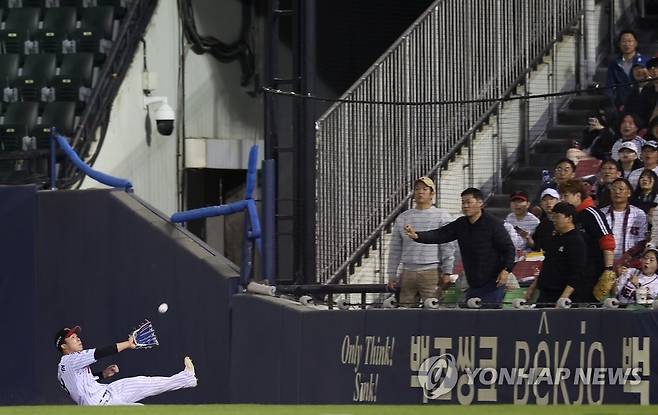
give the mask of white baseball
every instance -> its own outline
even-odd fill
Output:
[[[166,303],[161,303],[158,308],[158,312],[162,314],[166,313],[168,310],[168,304]]]

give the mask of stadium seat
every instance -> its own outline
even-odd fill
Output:
[[[37,121],[39,104],[35,102],[15,102],[7,105],[7,109],[4,115],[4,119],[3,123],[0,127],[0,150],[5,151],[18,151],[22,150],[23,137],[28,136],[29,132],[33,129]]]
[[[520,284],[527,284],[533,281],[539,274],[541,270],[542,266],[542,261],[518,261],[514,266],[512,272],[517,279]]]
[[[0,88],[9,87],[13,86],[15,82],[18,75],[19,63],[20,58],[18,54],[5,54],[0,56]]]
[[[40,53],[55,53],[61,56],[62,52],[62,41],[66,39],[75,30],[76,20],[76,9],[69,7],[63,7],[59,8],[53,8],[47,9],[43,22],[42,28],[35,33],[32,39],[38,42]]]
[[[2,53],[11,53],[24,54],[24,42],[30,39],[30,36],[37,31],[39,20],[40,9],[36,8],[14,8],[9,10],[4,29],[0,31],[0,38],[2,42]]]
[[[55,91],[55,99],[59,101],[82,101],[79,91],[80,87],[91,88],[92,84],[93,62],[93,54],[89,53],[80,53],[76,54],[68,54],[63,56],[62,62],[59,75],[55,77],[51,85]]]
[[[575,175],[578,178],[589,176],[597,174],[602,163],[602,161],[598,159],[583,159],[585,160],[580,160],[576,166]]]
[[[38,54],[36,55],[28,55],[24,64],[22,74],[17,80],[15,85],[21,98],[26,101],[41,101],[41,88],[45,86],[49,86],[56,71],[56,55],[52,54]]]
[[[49,149],[50,128],[55,127],[58,133],[67,136],[72,136],[74,129],[76,102],[51,102],[46,105],[41,119],[40,123],[35,126],[31,134],[37,138],[37,149]]]
[[[113,7],[95,7],[93,8],[84,8],[80,23],[80,28],[75,31],[71,37],[76,43],[76,51],[81,52],[94,53],[97,61],[103,60],[104,55],[100,45],[111,40],[114,15],[114,11]]]

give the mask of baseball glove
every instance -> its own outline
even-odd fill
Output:
[[[159,345],[156,334],[151,322],[148,320],[143,321],[136,329],[132,331],[131,335],[133,338],[137,349],[148,348],[154,347]]]

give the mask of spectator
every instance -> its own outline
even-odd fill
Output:
[[[634,206],[630,205],[630,199],[632,192],[632,188],[628,180],[621,178],[617,178],[612,184],[610,188],[612,202],[610,206],[601,209],[605,216],[614,236],[615,241],[614,260],[619,261],[624,257],[625,262],[642,252],[645,245],[645,239],[647,228],[647,221],[646,214],[640,209]]]
[[[598,114],[588,118],[588,125],[578,146],[582,149],[574,148],[568,149],[566,157],[576,163],[580,160],[594,158],[602,160],[609,158],[612,146],[615,141],[614,133],[607,125],[606,115]]]
[[[654,247],[650,247],[645,250],[642,259],[640,269],[632,268],[627,268],[619,277],[613,291],[620,303],[627,304],[636,302],[636,292],[638,288],[644,287],[648,290],[646,299],[651,300],[657,298],[658,294],[658,275],[655,273],[658,268],[658,250]]]
[[[559,185],[564,182],[575,177],[575,171],[576,167],[575,163],[571,160],[567,158],[564,158],[557,161],[554,168],[554,176],[552,181],[543,184],[534,201],[534,205],[538,205],[540,200],[540,196],[545,189],[551,188],[557,190]]]
[[[541,251],[545,248],[555,229],[550,215],[552,212],[554,207],[559,200],[559,193],[554,189],[549,188],[543,191],[541,195],[540,205],[542,212],[539,225],[536,228],[532,236],[528,241],[528,245],[533,248],[534,251]]]
[[[619,150],[624,142],[634,142],[636,149],[641,149],[645,141],[642,137],[638,136],[638,132],[641,124],[637,115],[627,113],[622,115],[621,121],[619,124],[619,130],[621,137],[614,142],[611,151],[611,157],[617,161],[619,158]]]
[[[645,125],[649,124],[655,117],[654,115],[656,104],[658,101],[658,58],[652,58],[647,63],[647,69],[650,81],[647,87],[642,89],[639,100],[633,103],[633,107],[628,109],[631,111],[635,108],[638,108],[637,112],[640,116]],[[655,135],[654,138],[658,138]]]
[[[428,177],[419,177],[414,184],[414,197],[415,207],[400,214],[393,227],[389,249],[388,268],[388,281],[391,288],[400,285],[400,306],[408,306],[417,302],[416,298],[419,294],[422,300],[429,298],[438,298],[437,290],[438,284],[447,285],[453,271],[455,246],[451,243],[436,246],[419,244],[404,235],[403,224],[410,224],[419,230],[427,230],[441,227],[451,222],[451,217],[445,210],[433,207],[433,200],[435,196],[435,183]],[[401,264],[402,280],[399,285],[398,269]]]
[[[581,181],[577,179],[570,179],[560,185],[559,191],[562,200],[574,206],[577,212],[575,222],[576,226],[583,234],[587,252],[587,263],[582,284],[576,288],[576,292],[570,297],[577,302],[590,302],[602,299],[601,291],[609,292],[614,281],[613,262],[615,246],[615,240],[603,213],[594,206],[592,198],[587,196],[585,189]],[[601,288],[598,284],[599,278],[604,283]],[[596,297],[593,289],[597,287]]]
[[[527,244],[529,239],[535,230],[540,221],[536,216],[528,212],[530,205],[527,193],[524,191],[520,190],[513,193],[510,197],[510,209],[513,211],[506,217],[505,221],[513,227],[515,232],[522,238],[523,242],[522,250],[527,252],[528,248]]]
[[[640,175],[638,185],[635,189],[631,197],[631,204],[641,209],[646,213],[648,213],[650,208],[656,206],[656,198],[658,195],[658,176],[653,170],[645,169]]]
[[[636,146],[634,142],[625,142],[620,146],[618,151],[619,157],[619,162],[622,169],[622,177],[628,178],[633,171],[644,166],[638,157],[638,151]]]
[[[627,99],[631,92],[631,87],[628,85],[622,85],[635,81],[631,69],[634,64],[642,64],[646,65],[647,59],[637,52],[638,41],[635,32],[631,30],[624,30],[618,35],[617,44],[621,54],[609,65],[607,75],[607,86],[610,87],[607,91],[608,98],[618,111],[623,111]]]
[[[628,97],[624,109],[625,112],[634,113],[639,116],[643,125],[648,125],[649,118],[644,117],[644,107],[643,103],[642,92],[646,89],[654,89],[652,85],[648,83],[649,78],[647,68],[641,63],[633,64],[632,70],[633,78],[637,83],[631,86],[631,92]]]
[[[429,244],[444,243],[457,240],[461,252],[466,277],[469,287],[466,293],[466,299],[479,297],[483,303],[499,306],[503,299],[508,276],[514,265],[515,250],[509,235],[505,230],[503,222],[483,210],[484,198],[480,190],[473,188],[468,188],[461,193],[463,216],[439,229],[417,233],[411,224],[405,225],[405,234],[418,242]]]
[[[652,170],[658,174],[658,142],[651,140],[650,141],[646,141],[642,147],[641,156],[643,167],[633,170],[629,176],[628,179],[632,186],[636,189],[640,174],[646,169]]]
[[[603,161],[599,171],[599,180],[596,186],[596,201],[599,208],[609,205],[611,203],[610,198],[610,192],[609,187],[615,179],[622,177],[623,171],[620,163],[611,159]]]
[[[582,235],[576,228],[574,223],[576,214],[576,208],[567,202],[560,202],[554,206],[552,216],[556,232],[548,241],[545,252],[545,257],[539,277],[535,280],[525,294],[526,299],[530,299],[537,287],[540,291],[537,303],[541,304],[556,303],[559,298],[570,298],[578,288],[584,286],[583,277],[587,260],[585,243]]]

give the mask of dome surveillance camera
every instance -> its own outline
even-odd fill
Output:
[[[174,127],[175,114],[173,110],[167,103],[163,103],[155,112],[154,117],[157,126],[158,132],[162,135],[168,136],[172,134]]]
[[[153,118],[155,119],[158,132],[162,135],[167,136],[171,135],[174,129],[175,113],[171,106],[167,103],[167,98],[162,96],[157,96],[153,97],[144,97],[144,106],[146,107],[151,104],[160,103],[160,104],[154,114]]]

